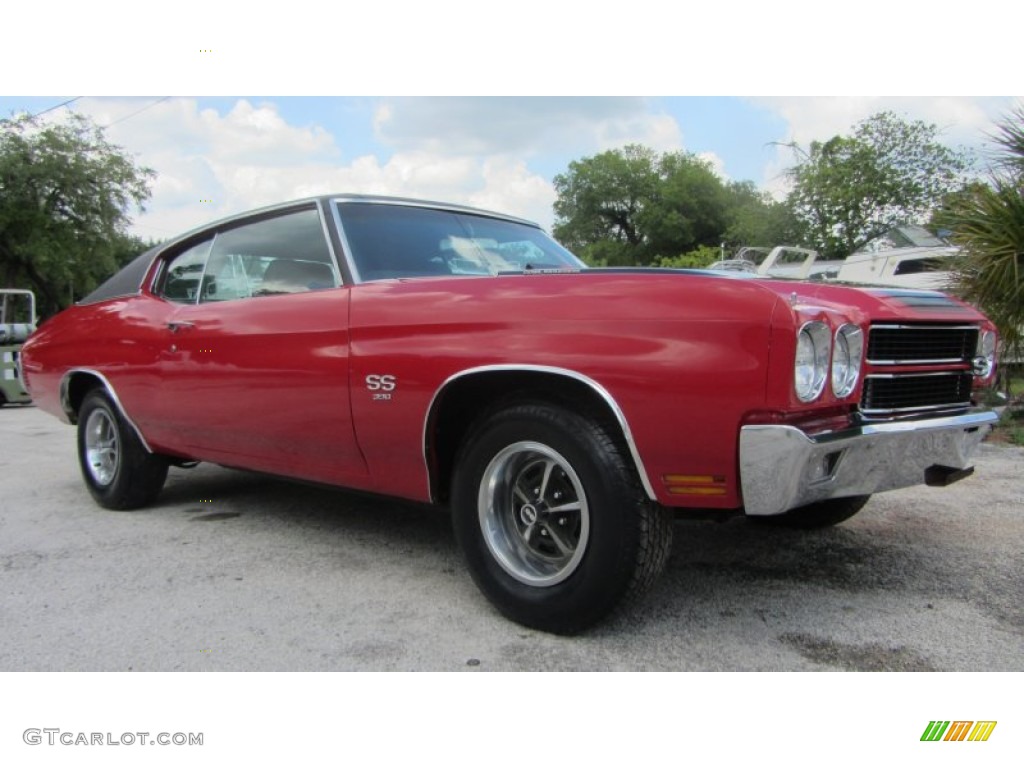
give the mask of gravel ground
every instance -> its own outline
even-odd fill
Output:
[[[498,615],[476,590],[462,564],[445,513],[437,509],[298,485],[207,465],[191,470],[174,469],[156,506],[137,512],[105,512],[91,501],[78,475],[73,429],[30,406],[0,410],[0,570],[2,577],[0,671],[222,670],[226,671],[321,670],[903,670],[1024,671],[1024,448],[982,445],[975,475],[946,489],[918,488],[878,495],[855,519],[819,533],[782,531],[735,519],[721,523],[677,521],[673,555],[659,583],[643,601],[582,636],[566,639],[522,628]]]

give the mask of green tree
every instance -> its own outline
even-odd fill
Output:
[[[657,175],[659,182],[655,196],[644,208],[638,217],[647,241],[644,263],[693,251],[702,246],[717,247],[728,224],[728,194],[725,185],[712,169],[710,163],[690,153],[673,152],[662,155],[657,163]]]
[[[965,151],[947,147],[938,141],[938,127],[920,121],[907,122],[889,111],[873,115],[856,125],[852,136],[836,136],[824,142],[812,142],[807,152],[793,144],[801,159],[789,172],[794,185],[787,201],[794,213],[807,229],[807,237],[825,258],[842,258],[899,223],[921,223],[946,195],[961,188],[972,163]]]
[[[38,296],[40,313],[45,316],[67,306],[71,301],[85,294],[118,269],[143,243],[127,234],[130,209],[149,199],[153,170],[137,166],[131,158],[105,138],[102,130],[84,115],[72,114],[62,123],[42,123],[25,116],[0,120],[0,278],[4,285],[31,288]]]
[[[775,200],[769,193],[758,190],[752,181],[730,182],[727,186],[729,197],[729,225],[724,234],[724,241],[733,246],[749,245],[758,246],[791,245],[797,246],[805,245],[804,227],[788,203]]]
[[[980,306],[998,327],[1006,349],[1018,360],[1024,349],[1024,223],[1024,107],[1017,107],[999,123],[994,139],[997,147],[996,162],[988,184],[975,184],[966,192],[950,198],[940,220],[953,231],[953,241],[963,247],[964,259],[958,277],[959,290],[965,299]]]
[[[639,215],[654,197],[659,181],[655,167],[656,157],[653,151],[638,145],[629,145],[623,149],[607,151],[598,155],[570,163],[568,172],[554,177],[554,184],[558,197],[554,205],[556,217],[553,234],[564,245],[591,264],[634,265],[643,262],[646,241],[639,222]]]
[[[728,223],[728,193],[707,162],[690,153],[672,152],[660,155],[646,147],[630,145],[570,163],[567,173],[556,175],[554,184],[558,197],[554,206],[556,220],[553,230],[555,237],[589,263],[622,266],[650,265],[662,257],[674,257],[703,245],[717,246]]]

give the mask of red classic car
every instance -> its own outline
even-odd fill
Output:
[[[555,632],[575,632],[593,623],[651,582],[669,554],[673,515],[691,509],[714,515],[741,513],[799,526],[833,525],[856,513],[874,492],[917,484],[946,484],[970,473],[970,456],[996,416],[974,405],[974,392],[994,377],[995,335],[991,322],[969,306],[939,293],[788,282],[701,271],[587,268],[531,222],[466,207],[393,198],[337,195],[283,204],[220,221],[159,246],[139,257],[84,300],[44,324],[23,348],[23,374],[37,405],[78,427],[78,448],[85,485],[99,504],[118,510],[153,503],[171,466],[202,461],[451,506],[456,534],[474,580],[499,610],[518,622]]]

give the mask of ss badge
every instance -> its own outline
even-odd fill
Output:
[[[396,387],[396,377],[393,375],[380,375],[372,374],[365,377],[366,388],[373,393],[373,400],[390,400],[392,396],[391,393]]]

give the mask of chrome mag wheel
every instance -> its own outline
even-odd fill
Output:
[[[481,478],[478,500],[479,522],[486,546],[503,569],[516,580],[526,585],[544,587],[559,584],[574,573],[585,553],[590,531],[590,511],[582,483],[570,463],[555,450],[539,442],[523,441],[506,446],[490,461]]]
[[[97,408],[90,413],[85,426],[84,435],[86,455],[86,465],[89,473],[96,484],[100,486],[109,486],[113,481],[117,473],[120,454],[118,429],[110,412],[103,408]]]
[[[79,462],[85,483],[91,495],[102,507],[119,510],[136,509],[154,501],[166,479],[169,464],[167,458],[150,452],[135,431],[121,414],[113,398],[98,386],[86,393],[79,407],[77,441]]]
[[[560,404],[532,400],[511,403],[481,417],[465,437],[456,456],[451,491],[453,530],[475,583],[501,613],[525,626],[559,634],[572,634],[587,628],[648,587],[667,558],[671,544],[671,512],[647,500],[627,455],[615,438],[614,428]]]

